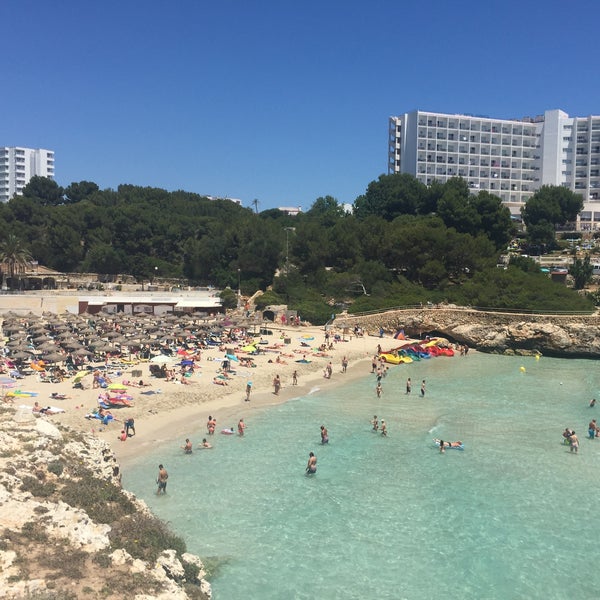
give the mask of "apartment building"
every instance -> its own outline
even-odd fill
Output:
[[[19,147],[0,147],[0,202],[8,202],[15,194],[20,194],[25,186],[33,176],[40,176],[54,179],[54,152],[46,149],[35,149]]]
[[[584,206],[578,224],[581,229],[600,229],[600,116],[572,117],[560,110],[548,110],[541,116],[510,120],[476,116],[417,111],[389,118],[388,173],[409,173],[425,184],[431,184],[435,180],[442,182],[457,176],[465,179],[474,193],[483,190],[498,195],[514,215],[519,215],[521,207],[544,184],[566,187],[583,196]]]

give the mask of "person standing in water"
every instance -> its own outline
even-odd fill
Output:
[[[406,382],[406,395],[411,394],[412,389],[412,385],[411,378],[409,377]]]
[[[377,432],[379,428],[379,423],[377,415],[374,415],[372,422],[371,422],[373,427],[373,431]]]
[[[381,422],[381,435],[385,437],[387,437],[387,427],[385,422],[386,421],[382,419]]]
[[[166,494],[166,490],[167,484],[168,474],[166,470],[162,464],[159,464],[159,470],[157,480],[158,487],[157,491],[157,495]]]
[[[245,424],[243,418],[241,418],[238,423],[238,435],[243,437],[244,436]]]
[[[328,432],[327,428],[323,425],[321,425],[321,444],[328,444],[329,440],[328,436]]]
[[[309,474],[315,474],[317,470],[317,459],[313,452],[310,452],[308,461],[306,469],[306,473]]]
[[[185,454],[192,454],[193,450],[192,442],[191,442],[189,438],[186,438],[185,443],[185,445],[181,447],[183,448]]]
[[[426,384],[425,380],[422,380],[421,389],[421,397],[424,397],[425,395],[426,388]]]
[[[575,431],[572,431],[572,433],[569,439],[570,441],[570,451],[573,452],[578,453],[579,443],[579,441],[575,433]]]

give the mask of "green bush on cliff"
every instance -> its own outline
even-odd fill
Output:
[[[69,505],[85,510],[92,520],[99,523],[110,524],[126,515],[133,514],[136,510],[134,503],[123,493],[120,487],[109,481],[99,479],[90,472],[83,469],[79,469],[80,478],[67,481],[60,492],[61,499]]]
[[[114,548],[124,548],[133,558],[137,558],[153,563],[164,549],[173,549],[180,555],[186,552],[186,546],[184,540],[171,532],[165,523],[152,516],[141,513],[136,513],[126,517],[113,524],[109,537]]]

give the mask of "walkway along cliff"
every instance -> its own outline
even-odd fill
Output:
[[[395,310],[354,316],[343,313],[336,318],[337,327],[348,327],[350,332],[357,325],[368,332],[377,332],[382,328],[389,334],[403,329],[407,337],[421,338],[426,335],[444,337],[453,342],[465,344],[482,352],[512,354],[528,354],[538,352],[548,356],[576,358],[600,358],[600,315],[547,315],[484,311],[453,306],[440,306]]]

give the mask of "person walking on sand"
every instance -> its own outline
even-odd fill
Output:
[[[250,396],[252,389],[252,381],[248,381],[246,387],[246,396],[245,401],[249,402],[250,400]]]
[[[373,428],[372,428],[374,432],[377,432],[379,428],[379,423],[377,415],[374,415],[373,420],[371,421]]]
[[[157,480],[158,487],[157,491],[157,495],[166,494],[167,481],[168,477],[168,472],[161,463],[159,469]]]
[[[315,474],[317,470],[317,459],[313,452],[310,452],[308,461],[306,469],[306,473],[309,474]]]
[[[133,417],[130,417],[124,421],[124,425],[127,436],[130,437],[130,435],[135,435],[135,422]],[[130,434],[130,429],[134,433]]]
[[[411,378],[409,377],[406,382],[406,395],[411,394],[412,389],[412,385]]]
[[[421,389],[420,388],[421,393],[421,397],[423,397],[425,396],[426,386],[426,381],[424,380],[422,380]]]
[[[321,445],[328,444],[329,440],[328,436],[328,432],[327,428],[323,425],[322,424],[320,428],[321,430]]]
[[[279,395],[279,393],[281,386],[281,382],[279,374],[277,374],[274,379],[273,381],[274,393],[275,395]]]
[[[298,375],[297,370],[294,370],[293,374],[292,375],[292,385],[297,385],[298,383]]]
[[[245,424],[243,418],[241,418],[238,423],[238,435],[242,437],[244,436]]]
[[[348,360],[346,356],[345,355],[342,359],[342,373],[346,373],[347,371],[348,364]]]
[[[182,450],[183,449],[185,454],[192,454],[193,449],[192,442],[188,439],[190,438],[186,438],[184,446],[182,446]]]
[[[569,439],[570,441],[570,451],[573,452],[578,453],[579,443],[579,441],[575,433],[575,431],[572,431],[572,433]]]

